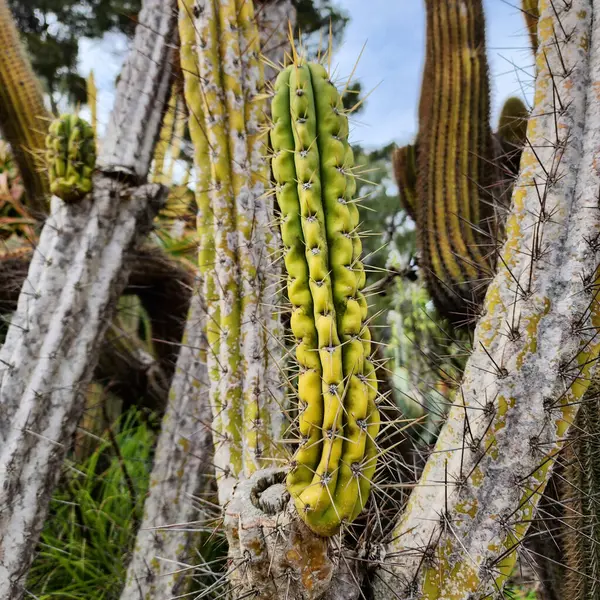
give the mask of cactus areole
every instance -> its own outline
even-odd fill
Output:
[[[296,341],[296,358],[300,370],[297,387],[300,444],[287,477],[287,487],[303,520],[318,535],[333,535],[343,523],[352,521],[365,507],[376,465],[377,449],[375,440],[379,427],[379,415],[376,407],[377,383],[372,363],[370,334],[367,325],[367,303],[361,291],[365,283],[365,273],[360,259],[361,242],[357,232],[359,213],[353,198],[356,187],[352,172],[353,154],[348,142],[348,124],[337,89],[331,82],[325,68],[318,64],[297,62],[281,72],[276,81],[272,110],[273,125],[271,139],[274,154],[272,164],[281,216],[281,227],[289,300],[292,306],[291,328]]]

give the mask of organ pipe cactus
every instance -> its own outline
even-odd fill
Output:
[[[464,313],[474,313],[484,294],[493,266],[493,258],[498,232],[491,185],[497,179],[493,170],[494,143],[489,123],[490,106],[488,68],[485,50],[485,22],[481,0],[441,2],[426,0],[427,18],[427,56],[419,115],[417,242],[428,287],[440,311],[456,323],[469,322]]]
[[[96,161],[96,152],[94,130],[86,121],[74,115],[66,114],[53,121],[49,128],[49,132],[46,138],[46,157],[51,193],[68,203],[76,203],[92,190],[92,176]]]
[[[274,300],[279,278],[275,270],[266,268],[276,250],[275,237],[270,228],[272,219],[264,192],[268,176],[265,140],[261,133],[265,123],[266,100],[264,96],[262,68],[259,58],[258,36],[251,2],[240,0],[180,0],[181,61],[185,80],[185,96],[190,116],[190,133],[194,147],[197,180],[196,191],[198,211],[199,263],[207,306],[208,365],[215,437],[215,460],[221,501],[226,501],[238,476],[251,473],[266,462],[286,456],[280,442],[284,431],[283,390],[278,364],[280,328]]]
[[[512,208],[506,227],[507,236],[498,270],[485,299],[484,314],[475,331],[475,349],[468,362],[460,392],[417,487],[413,491],[389,549],[395,564],[381,578],[401,588],[400,597],[418,595],[429,599],[485,597],[501,590],[515,563],[516,552],[524,538],[555,461],[592,378],[599,348],[597,331],[600,324],[597,299],[598,240],[597,191],[600,182],[594,165],[598,159],[598,103],[586,101],[585,88],[596,85],[600,76],[600,30],[593,16],[600,4],[579,0],[564,5],[543,1],[539,29],[542,51],[538,52],[535,103],[528,130],[529,147],[524,150],[519,178],[515,185]],[[544,240],[543,260],[541,254],[540,239]],[[560,97],[562,109],[556,107],[556,99]],[[384,595],[390,587],[381,586]]]
[[[399,190],[401,203],[409,216],[416,221],[418,211],[417,186],[417,167],[418,145],[414,144],[395,149],[392,157],[394,170],[394,174]]]
[[[376,464],[377,449],[375,440],[379,427],[379,417],[376,405],[377,383],[371,360],[371,340],[367,324],[367,303],[361,291],[365,282],[364,269],[360,261],[361,243],[357,231],[359,216],[354,199],[353,153],[348,143],[348,121],[343,113],[341,99],[324,66],[297,60],[277,77],[272,105],[273,127],[271,133],[273,152],[272,168],[277,185],[277,198],[281,213],[281,230],[288,281],[287,290],[292,309],[291,328],[297,342],[296,357],[300,370],[298,385],[300,447],[295,454],[287,485],[300,515],[315,532],[325,535],[334,534],[343,522],[353,521],[365,505]]]

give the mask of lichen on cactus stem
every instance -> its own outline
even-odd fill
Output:
[[[300,446],[294,457],[287,485],[300,515],[311,529],[320,535],[332,535],[358,515],[366,503],[375,467],[377,452],[375,440],[379,427],[379,417],[376,405],[377,384],[372,363],[370,335],[367,325],[367,303],[361,291],[365,282],[365,273],[360,259],[361,243],[357,231],[360,216],[353,198],[356,187],[352,172],[353,154],[348,142],[348,120],[343,113],[340,95],[323,66],[296,59],[295,63],[281,72],[276,81],[272,109],[271,143],[274,151],[272,165],[281,217],[281,233],[285,250],[284,261],[288,277],[288,296],[292,305],[291,330],[297,341],[296,358],[299,365],[298,389]]]
[[[46,140],[46,156],[51,193],[68,203],[76,203],[92,190],[92,175],[94,171],[96,160],[95,136],[92,127],[84,120],[75,115],[65,114],[51,123]]]
[[[275,240],[268,230],[270,219],[264,188],[268,177],[265,140],[259,135],[263,127],[266,99],[262,98],[262,77],[252,3],[245,0],[180,0],[181,59],[198,180],[197,192],[200,263],[207,306],[207,335],[210,348],[208,354],[216,449],[215,456],[220,498],[226,501],[238,475],[247,475],[274,458],[283,458],[283,420],[280,397],[281,384],[271,385],[278,353],[272,339],[277,335],[277,320],[265,296],[271,277],[267,272],[267,262],[276,252]]]
[[[427,0],[427,45],[426,70],[419,113],[418,191],[419,198],[418,231],[417,241],[429,289],[439,310],[456,323],[467,322],[464,306],[476,307],[480,303],[492,270],[492,259],[498,235],[491,186],[495,179],[493,165],[494,150],[489,118],[490,103],[487,59],[485,53],[485,22],[481,0],[450,0],[446,2]]]

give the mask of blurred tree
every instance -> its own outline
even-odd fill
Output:
[[[63,96],[72,104],[84,104],[87,100],[85,81],[77,71],[80,38],[100,38],[107,32],[120,32],[132,37],[142,0],[36,0],[7,0],[10,6],[30,54],[34,70],[42,80],[51,101],[53,112],[56,112],[58,100]],[[340,39],[348,19],[347,15],[337,7],[333,0],[292,0],[298,14],[297,27],[305,36],[322,30],[325,40],[331,25],[334,42]],[[266,4],[279,0],[265,0]]]
[[[35,2],[28,0],[9,0],[9,4],[30,54],[34,70],[42,80],[51,100],[54,113],[60,96],[66,96],[69,102],[75,104],[86,102],[86,83],[77,71],[79,41],[82,37],[99,38],[109,31],[119,31],[129,36],[133,34],[141,4],[141,0],[39,0]]]

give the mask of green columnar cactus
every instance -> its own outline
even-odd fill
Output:
[[[348,123],[343,111],[340,95],[322,65],[297,60],[277,77],[272,107],[273,125],[270,137],[274,153],[272,165],[281,217],[281,233],[285,250],[284,261],[288,276],[288,296],[292,306],[291,329],[297,341],[296,356],[300,369],[298,384],[300,446],[294,457],[287,485],[302,518],[317,534],[328,535],[335,533],[343,522],[350,522],[360,513],[366,502],[375,468],[377,449],[375,440],[379,427],[379,417],[376,405],[377,383],[371,360],[371,343],[367,323],[367,303],[361,291],[365,282],[365,273],[360,259],[361,243],[357,231],[359,216],[353,197],[356,185],[352,172],[353,154],[348,142]]]
[[[494,144],[489,122],[489,92],[488,67],[485,52],[485,23],[481,0],[439,2],[427,0],[427,49],[425,82],[420,107],[418,173],[418,208],[417,223],[418,245],[429,289],[440,311],[455,322],[465,321],[465,306],[472,308],[481,302],[492,269],[492,257],[497,235],[491,185],[496,180],[493,166]]]
[[[68,203],[76,203],[92,190],[92,175],[95,167],[96,157],[95,137],[92,127],[85,121],[75,115],[65,114],[51,123],[46,140],[46,157],[51,193]]]
[[[500,114],[497,132],[500,137],[504,140],[515,146],[522,148],[525,144],[527,132],[527,124],[529,116],[529,112],[523,101],[517,97],[510,97],[505,101]]]
[[[417,162],[418,148],[417,143],[400,147],[395,149],[392,156],[394,175],[399,189],[401,202],[408,215],[416,222],[418,212],[417,189]]]
[[[46,133],[51,117],[45,107],[41,87],[22,48],[18,33],[6,0],[0,0],[0,46],[3,50],[0,54],[0,130],[13,149],[27,195],[26,204],[29,209],[42,214],[47,212],[48,181],[39,168]]]
[[[531,46],[534,54],[537,54],[538,44],[538,38],[537,31],[539,16],[539,0],[522,0],[522,11],[524,15],[530,38]]]
[[[267,306],[266,296],[272,275],[267,272],[267,262],[276,250],[275,241],[269,230],[270,218],[264,191],[268,176],[265,139],[260,137],[265,121],[266,98],[262,97],[262,71],[259,59],[258,38],[251,1],[227,0],[195,2],[180,0],[181,61],[185,80],[185,96],[190,115],[190,132],[194,146],[197,181],[199,260],[207,306],[207,336],[210,349],[208,356],[215,433],[217,474],[221,499],[226,499],[238,475],[251,473],[267,460],[283,456],[282,438],[283,430],[280,384],[272,385],[278,351],[272,339],[278,332],[273,306]]]

